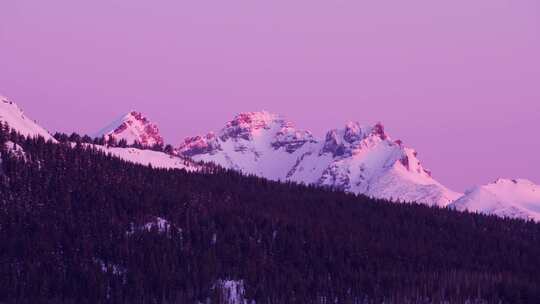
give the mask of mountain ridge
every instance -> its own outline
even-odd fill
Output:
[[[278,181],[285,181],[322,186],[394,201],[415,202],[495,215],[540,221],[540,198],[528,196],[524,199],[523,188],[506,187],[504,191],[492,191],[495,185],[505,184],[523,186],[525,181],[528,188],[540,192],[538,185],[524,179],[501,179],[494,183],[475,187],[463,194],[450,190],[433,178],[431,172],[422,166],[414,149],[405,146],[401,140],[394,140],[385,132],[383,123],[378,122],[367,127],[356,122],[347,122],[344,127],[330,130],[323,139],[318,139],[309,131],[297,129],[292,122],[288,121],[282,116],[265,111],[239,113],[219,131],[186,138],[173,152],[176,156],[157,151],[144,149],[164,143],[156,124],[149,121],[142,113],[131,111],[103,129],[117,141],[124,139],[132,145],[138,141],[143,149],[133,147],[95,146],[97,148],[130,162],[162,168],[179,168],[191,171],[197,168],[194,161],[210,162],[231,169]],[[47,140],[56,141],[45,129],[27,117],[16,104],[5,97],[0,97],[0,121],[7,122],[9,126],[24,135],[32,137],[41,136]]]
[[[218,132],[210,132],[205,135],[186,138],[176,150],[179,155],[190,157],[197,161],[213,162],[225,167],[275,180],[290,181],[329,187],[370,196],[405,201],[418,201],[423,203],[445,206],[458,197],[459,193],[450,190],[432,178],[431,172],[422,167],[415,151],[404,146],[401,141],[392,141],[381,122],[366,127],[356,122],[348,122],[343,129],[333,129],[328,131],[324,139],[317,139],[308,131],[296,129],[293,123],[285,120],[283,116],[263,111],[239,113]]]

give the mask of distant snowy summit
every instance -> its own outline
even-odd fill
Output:
[[[128,145],[132,145],[137,142],[144,147],[151,147],[155,145],[163,145],[164,141],[159,132],[157,125],[151,122],[139,112],[134,111],[130,111],[101,130],[94,137],[99,137],[104,136],[106,140],[112,138],[119,142],[124,139]]]
[[[409,202],[414,201],[432,205],[445,206],[461,195],[448,189],[432,178],[430,172],[423,168],[414,150],[404,147],[401,141],[392,141],[385,132],[382,124],[378,123],[372,126],[363,126],[356,122],[347,123],[343,129],[336,129],[329,131],[323,140],[315,138],[309,131],[299,130],[281,116],[264,111],[241,113],[227,123],[219,132],[187,138],[177,149],[178,154],[190,157],[197,161],[212,162],[225,167],[275,180],[289,181],[330,187],[354,193],[360,193],[375,197]]]
[[[540,222],[540,186],[526,179],[499,179],[494,182],[486,185],[475,187],[468,191],[460,198],[451,204],[450,207],[463,211],[468,210],[472,212],[478,212],[487,214],[491,214],[503,217],[520,218],[527,220],[532,219]]]

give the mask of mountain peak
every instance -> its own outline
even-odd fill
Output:
[[[17,104],[12,101],[7,97],[2,95],[0,95],[0,100],[2,104],[2,107],[7,108],[7,107],[11,107],[14,110],[22,114],[24,114],[23,113],[22,109],[19,108]]]
[[[254,120],[272,120],[278,117],[280,117],[280,115],[264,110],[260,110],[262,111],[252,111],[242,112],[238,113],[235,117],[235,119],[240,119],[244,118]]]
[[[46,140],[50,140],[55,141],[55,140],[44,128],[39,125],[33,120],[29,119],[18,106],[16,103],[12,102],[9,98],[0,95],[0,121],[7,123],[11,129],[15,130],[23,135],[32,137],[41,136]]]
[[[289,124],[279,115],[265,111],[260,111],[256,112],[244,112],[240,113],[227,123],[220,133],[220,138],[225,141],[229,138],[234,138],[239,139],[250,140],[263,130],[268,130],[274,127],[283,127]]]
[[[147,122],[148,120],[142,113],[134,110],[132,110],[125,114],[125,117],[130,117],[136,120],[142,121],[143,122]]]
[[[367,144],[366,141],[371,141],[373,144],[379,141],[384,141],[389,139],[384,130],[384,126],[379,122],[372,126],[364,126],[357,122],[351,122],[346,123],[344,129],[333,129],[327,132],[322,153],[330,153],[335,157],[352,155],[354,150],[355,150],[362,146]]]
[[[97,133],[97,137],[105,136],[107,139],[112,138],[116,139],[118,141],[125,139],[129,145],[137,142],[144,146],[150,147],[156,144],[164,144],[163,139],[159,133],[159,129],[156,124],[151,122],[140,112],[132,110],[119,118]]]
[[[213,153],[220,148],[220,144],[214,132],[210,132],[205,136],[194,136],[185,138],[184,140],[176,150],[176,153],[189,157],[201,154]]]
[[[249,128],[254,129],[265,128],[274,123],[284,123],[282,116],[266,111],[257,111],[255,112],[242,112],[236,115],[232,120],[227,123],[226,127],[234,127]]]
[[[250,150],[258,157],[264,152],[257,150],[263,147],[278,151],[282,149],[289,153],[293,153],[307,143],[312,143],[316,142],[311,133],[307,131],[297,130],[292,123],[287,121],[280,115],[264,111],[257,112],[242,112],[237,115],[223,127],[217,135],[211,132],[204,136],[199,136],[189,137],[184,140],[176,151],[179,154],[190,157],[201,155],[214,155],[223,149],[221,147],[228,146],[237,152]]]
[[[344,134],[343,137],[345,141],[349,143],[353,143],[366,138],[370,136],[376,136],[383,140],[387,139],[388,137],[384,131],[384,127],[381,122],[377,122],[375,125],[366,127],[367,126],[363,126],[358,122],[351,122],[346,123],[345,127],[343,130]]]
[[[540,186],[527,179],[514,179],[500,178],[495,181],[486,185],[475,187],[469,190],[460,198],[450,205],[459,210],[466,210],[507,217],[512,217],[540,221]]]
[[[387,134],[385,132],[383,124],[381,122],[377,122],[372,128],[371,130],[371,134],[378,136],[382,139],[384,140],[388,138]]]

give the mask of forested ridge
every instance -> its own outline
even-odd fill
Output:
[[[210,166],[196,173],[181,170],[159,169],[128,163],[80,142],[76,144],[45,142],[42,138],[28,139],[0,124],[0,303],[199,303],[223,303],[223,297],[216,282],[223,280],[243,281],[245,285],[245,298],[260,303],[540,303],[540,224],[456,211],[416,204],[398,204],[316,187],[276,182]],[[141,229],[158,218],[165,219],[171,226],[164,230],[156,227]],[[24,153],[13,153],[15,145],[22,147]]]

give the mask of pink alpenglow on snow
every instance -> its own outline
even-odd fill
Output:
[[[183,138],[219,129],[224,118],[249,110],[265,109],[286,115],[321,139],[326,131],[348,120],[385,121],[387,132],[422,151],[422,163],[435,171],[438,180],[460,191],[476,184],[483,184],[499,176],[523,177],[540,183],[540,170],[529,164],[538,163],[539,141],[530,139],[537,137],[540,114],[540,0],[463,0],[441,1],[419,0],[362,1],[350,0],[243,1],[239,0],[215,1],[210,5],[204,1],[95,0],[89,1],[57,0],[52,1],[10,0],[0,2],[0,93],[7,94],[48,130],[69,133],[92,134],[104,124],[96,118],[112,117],[134,107],[160,123],[161,134],[170,143],[176,143]]]
[[[348,122],[343,129],[329,130],[324,140],[319,140],[307,131],[297,129],[293,124],[282,117],[268,112],[249,112],[239,114],[222,128],[218,134],[211,132],[204,136],[188,137],[175,151],[178,156],[156,151],[132,148],[101,146],[93,147],[130,162],[152,166],[156,168],[182,169],[196,171],[205,166],[194,163],[189,157],[197,161],[213,162],[225,167],[276,180],[284,180],[330,187],[396,201],[414,201],[430,205],[449,206],[458,210],[467,210],[500,216],[535,220],[540,221],[540,187],[525,179],[500,179],[491,184],[474,188],[463,195],[450,190],[435,180],[419,161],[417,152],[404,146],[401,140],[392,141],[381,123],[365,127],[356,122]],[[54,141],[47,131],[23,114],[18,106],[5,98],[0,98],[0,120],[26,136],[41,136]],[[136,133],[138,124],[124,123],[127,119],[113,124],[120,135]],[[24,160],[26,152],[20,146],[7,142],[7,151]],[[150,124],[140,113],[129,113],[138,120]]]
[[[325,186],[376,197],[402,201],[415,201],[433,205],[446,206],[461,195],[448,189],[432,178],[430,172],[423,168],[415,151],[391,140],[380,122],[370,127],[362,126],[356,122],[347,123],[344,129],[335,129],[328,132],[324,140],[317,139],[308,131],[296,129],[293,124],[278,115],[265,112],[249,112],[239,114],[217,133],[188,138],[177,149],[178,154],[200,161],[216,163],[224,167],[229,168],[275,180],[288,181]]]
[[[113,138],[117,141],[126,140],[127,144],[134,144],[136,141],[145,147],[151,147],[155,145],[163,145],[164,141],[159,132],[159,130],[156,124],[152,123],[144,116],[140,113],[135,111],[131,111],[97,133],[95,137],[105,136],[106,139]]]
[[[494,182],[487,185],[475,187],[465,193],[465,195],[450,205],[460,211],[467,210],[473,212],[477,212],[505,217],[518,218],[529,220],[530,219],[540,221],[540,186],[526,179],[499,179]]]

